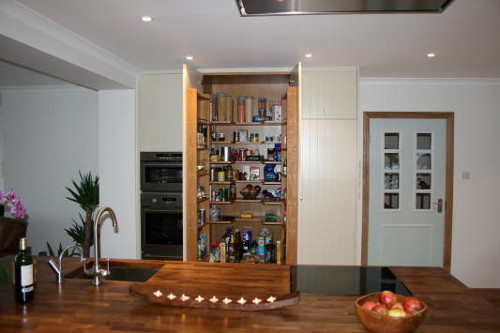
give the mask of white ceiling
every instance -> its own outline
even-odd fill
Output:
[[[188,63],[193,67],[203,69],[244,68],[292,68],[297,61],[303,61],[306,66],[359,66],[361,77],[408,77],[412,78],[459,77],[500,77],[500,0],[454,0],[443,14],[364,14],[255,17],[240,17],[234,0],[71,0],[0,0],[16,4],[60,28],[92,45],[102,52],[120,60],[129,73],[151,70],[179,70],[188,54],[196,58]],[[146,24],[139,19],[144,13],[153,16],[153,22]],[[426,57],[427,52],[436,52],[436,57],[430,60]],[[8,60],[15,63],[15,52],[11,52]],[[304,53],[313,53],[313,58],[303,59]]]

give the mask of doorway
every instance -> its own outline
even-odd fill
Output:
[[[409,257],[408,265],[423,266],[441,266],[449,273],[451,261],[451,243],[453,191],[454,114],[439,112],[364,112],[362,224],[362,250],[361,261],[362,265],[386,265],[384,261],[391,265],[401,265],[403,261],[397,258],[405,252],[413,254],[409,246],[418,249],[413,258]],[[436,154],[443,154],[441,163]],[[438,169],[442,164],[442,174]],[[438,134],[444,134],[441,139]]]

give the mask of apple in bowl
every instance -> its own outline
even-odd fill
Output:
[[[354,303],[356,313],[360,321],[365,328],[372,332],[385,332],[389,333],[393,332],[410,333],[417,329],[423,321],[428,311],[427,305],[414,297],[408,297],[390,292],[388,293],[384,291],[366,295],[359,298]],[[376,305],[369,303],[365,307],[364,304],[368,302],[372,302]]]

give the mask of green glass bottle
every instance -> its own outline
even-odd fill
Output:
[[[30,254],[27,249],[27,245],[26,238],[20,238],[20,249],[19,253],[15,256],[15,289],[16,301],[19,303],[27,303],[33,300],[34,296],[34,279],[33,260]]]

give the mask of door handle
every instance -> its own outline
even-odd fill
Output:
[[[438,199],[438,201],[433,203],[435,205],[437,205],[437,211],[438,213],[442,213],[443,207],[443,199],[439,198],[441,199]]]

